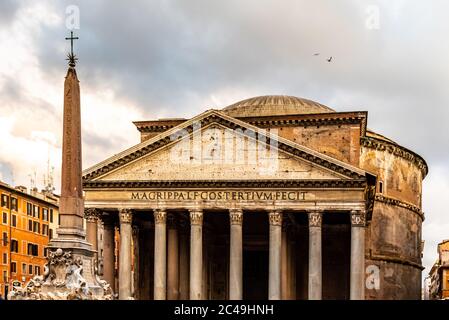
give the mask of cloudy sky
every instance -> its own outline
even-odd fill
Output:
[[[307,0],[233,0],[221,1],[201,0],[105,1],[31,1],[1,0],[0,5],[0,179],[10,184],[30,186],[32,178],[40,189],[49,164],[55,167],[55,183],[59,189],[61,148],[63,83],[67,65],[64,59],[69,48],[66,10],[69,5],[78,6],[80,14],[80,28],[75,32],[81,39],[75,43],[75,50],[79,57],[78,73],[82,91],[83,142],[83,162],[85,168],[138,142],[140,136],[131,121],[167,117],[189,117],[210,108],[219,108],[248,97],[270,94],[287,94],[315,100],[340,111],[368,110],[369,114],[368,126],[422,155],[428,162],[430,171],[424,183],[423,208],[426,215],[422,237],[426,240],[424,261],[425,273],[436,258],[436,243],[449,237],[449,219],[446,202],[449,194],[449,97],[449,42],[447,37],[449,29],[449,2],[444,0],[387,0],[383,1],[369,0]],[[325,60],[333,55],[332,64]]]

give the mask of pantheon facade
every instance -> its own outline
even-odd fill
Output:
[[[241,101],[222,109],[210,109],[190,119],[174,118],[134,122],[141,135],[141,142],[83,171],[83,182],[88,239],[97,249],[103,275],[122,299],[308,299],[421,299],[422,248],[421,232],[424,215],[421,208],[422,182],[428,171],[425,160],[414,152],[367,128],[369,115],[366,111],[338,112],[317,102],[290,96],[260,96]]]

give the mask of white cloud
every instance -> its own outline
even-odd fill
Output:
[[[14,136],[12,132],[13,127],[19,119],[14,119],[11,117],[0,117],[0,135],[3,137],[0,140],[0,162],[8,164],[11,170],[16,184],[23,184],[29,186],[30,179],[29,175],[33,176],[36,172],[37,186],[42,186],[43,175],[47,173],[47,163],[50,158],[51,166],[60,167],[60,157],[61,149],[54,144],[54,134],[50,132],[34,132],[29,136],[22,137]],[[58,171],[57,176],[60,176]],[[7,182],[12,183],[12,181]]]
[[[58,191],[60,183],[60,175],[63,93],[63,73],[56,77],[49,77],[41,67],[34,45],[33,37],[43,26],[61,23],[61,18],[47,2],[21,8],[12,24],[0,30],[0,93],[0,134],[0,163],[5,163],[12,172],[14,183],[29,186],[31,176],[36,172],[36,186],[43,187],[43,175],[47,173],[47,163],[55,167],[55,183]],[[90,143],[83,140],[84,147],[83,160],[85,166],[101,160],[115,151],[126,147],[139,141],[137,131],[130,121],[142,119],[142,113],[134,107],[132,102],[122,98],[115,97],[114,91],[107,88],[91,89],[87,80],[80,75],[82,87],[82,108],[83,138],[90,137]],[[101,142],[109,142],[102,146]]]

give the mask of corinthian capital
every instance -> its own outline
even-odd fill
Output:
[[[203,221],[203,213],[202,209],[190,209],[189,211],[190,215],[190,219],[191,225],[202,225]]]
[[[352,210],[351,213],[351,226],[356,227],[365,227],[366,223],[365,214],[365,212],[361,210]]]
[[[119,212],[119,216],[120,224],[130,224],[132,220],[132,210],[130,209],[121,209]]]
[[[275,226],[282,226],[282,212],[278,210],[274,210],[269,212],[269,224]]]
[[[243,220],[243,213],[242,209],[231,209],[229,210],[230,220],[230,224],[233,225],[241,225]]]
[[[167,216],[166,210],[162,208],[156,208],[158,209],[154,209],[154,220],[155,224],[166,224],[166,220]]]
[[[321,227],[322,225],[322,211],[318,210],[316,210],[308,213],[309,223],[309,227]]]
[[[84,217],[87,221],[88,222],[94,222],[98,221],[99,217],[101,213],[97,208],[85,208],[84,211]]]

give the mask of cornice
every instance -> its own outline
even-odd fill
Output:
[[[306,115],[267,116],[263,117],[238,117],[238,119],[249,123],[258,127],[270,127],[301,126],[305,127],[314,126],[331,125],[354,124],[362,124],[367,115],[366,112],[352,112],[350,113],[334,113],[328,114]]]
[[[293,115],[271,116],[249,117],[235,117],[235,118],[261,128],[287,126],[313,126],[330,125],[353,124],[361,124],[362,130],[361,136],[364,136],[366,131],[366,124],[367,112],[359,111],[361,112],[352,112],[304,115]],[[138,130],[143,133],[160,133],[172,128],[188,120],[185,119],[174,119],[172,120],[159,120],[134,122]]]
[[[390,256],[374,254],[374,255],[364,257],[367,258],[365,259],[381,261],[389,263],[393,263],[405,265],[420,269],[420,270],[424,270],[426,268],[422,266],[422,264],[411,261],[406,259],[395,257],[390,257]]]
[[[420,208],[419,207],[409,203],[400,200],[395,198],[385,196],[381,194],[376,194],[375,197],[375,201],[398,207],[404,208],[413,212],[419,215],[424,222],[424,218],[425,220],[424,214]]]
[[[427,175],[428,171],[428,167],[426,162],[422,157],[410,150],[406,148],[396,144],[373,137],[363,136],[361,138],[361,146],[368,148],[377,150],[382,151],[386,151],[397,156],[409,161],[415,164],[421,171],[423,175],[423,179]]]
[[[179,119],[175,120],[163,120],[145,121],[133,122],[133,123],[137,128],[139,132],[144,133],[152,133],[156,132],[158,133],[163,132],[172,128],[182,123],[187,121],[187,119]]]
[[[106,181],[102,180],[92,181],[83,181],[83,187],[85,190],[94,189],[128,189],[163,188],[303,188],[320,189],[327,188],[364,189],[366,184],[364,179],[358,180],[197,180],[162,180],[140,181]]]
[[[47,200],[39,197],[39,196],[34,195],[21,191],[15,188],[0,181],[0,191],[13,197],[20,197],[28,201],[35,201],[50,207],[53,209],[58,209],[58,206],[59,196],[53,195],[55,196],[51,197],[44,195],[48,198]]]

